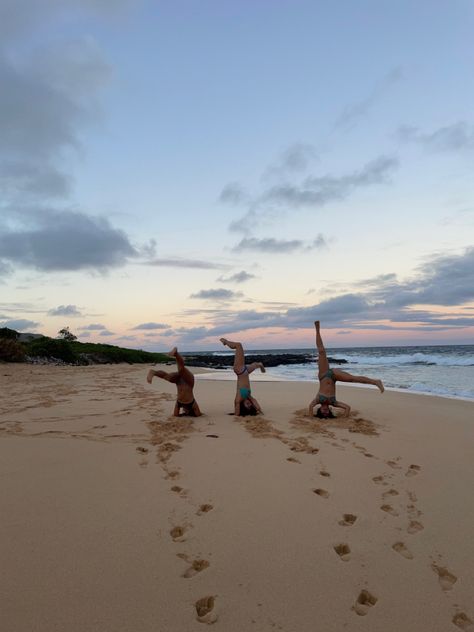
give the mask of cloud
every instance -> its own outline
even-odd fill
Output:
[[[69,15],[76,17],[78,12],[85,13],[93,11],[104,17],[114,14],[131,4],[133,0],[83,0],[79,3],[75,0],[41,0],[41,2],[31,2],[31,0],[3,0],[0,4],[0,38],[2,42],[8,42],[26,34],[30,31],[50,22],[54,18],[66,19]]]
[[[314,209],[321,208],[330,203],[346,199],[357,190],[377,185],[389,183],[391,178],[399,165],[399,160],[394,156],[381,155],[365,164],[362,168],[342,175],[327,174],[320,176],[311,175],[306,177],[299,182],[290,182],[284,178],[278,183],[267,187],[259,194],[250,199],[247,204],[247,213],[230,223],[229,230],[236,232],[249,233],[250,228],[255,227],[263,217],[270,222],[285,213],[303,208]]]
[[[107,330],[102,330],[101,332],[100,330],[99,336],[106,337],[115,335],[114,333]]]
[[[245,271],[242,271],[231,275],[228,277],[220,276],[217,281],[225,283],[229,282],[232,283],[237,283],[239,284],[245,282],[254,278],[256,278],[256,276]]]
[[[281,154],[274,164],[268,167],[263,176],[263,179],[275,177],[280,178],[285,178],[286,176],[305,171],[313,161],[315,161],[318,157],[317,151],[313,145],[306,143],[296,142],[286,148]]]
[[[99,95],[111,77],[111,67],[91,36],[54,39],[50,45],[23,46],[23,35],[31,42],[41,42],[42,38],[29,33],[73,17],[77,21],[77,12],[99,11],[105,16],[124,3],[119,0],[87,0],[78,6],[73,0],[45,0],[39,3],[22,0],[4,0],[0,5],[0,35],[3,46],[0,50],[0,135],[0,194],[2,198],[2,221],[0,225],[0,249],[3,265],[31,267],[43,271],[82,270],[104,270],[123,265],[140,254],[124,232],[116,228],[105,218],[93,216],[80,210],[73,210],[65,201],[70,195],[73,182],[70,173],[72,162],[80,152],[82,131],[100,119]],[[57,208],[50,206],[54,199]]]
[[[77,307],[78,306],[72,305],[61,305],[48,311],[48,316],[65,316],[78,317],[83,316]]]
[[[167,329],[171,326],[170,325],[161,323],[149,322],[147,323],[143,323],[131,328],[133,330],[156,330]]]
[[[188,268],[193,269],[210,269],[221,270],[228,269],[230,265],[216,263],[200,260],[180,258],[158,258],[143,262],[147,265],[158,267]]]
[[[12,268],[10,264],[1,260],[0,261],[0,283],[3,276],[7,276],[12,273]]]
[[[364,118],[365,118],[374,104],[383,97],[386,92],[396,83],[402,78],[402,71],[400,67],[397,67],[388,72],[382,79],[377,82],[369,95],[363,99],[351,105],[346,106],[336,120],[335,125],[335,129],[341,129],[348,130],[352,128]]]
[[[123,265],[130,259],[138,256],[137,251],[132,245],[123,231],[113,227],[107,219],[94,217],[78,212],[50,210],[27,211],[16,217],[23,224],[21,228],[0,228],[0,248],[3,258],[17,265],[33,267],[39,270],[50,271],[91,269],[102,270]]]
[[[233,249],[234,252],[251,251],[261,253],[284,254],[289,254],[306,250],[320,249],[326,246],[326,239],[320,234],[311,242],[305,242],[301,240],[280,240],[273,238],[263,238],[261,239],[248,237],[241,240]]]
[[[81,331],[96,331],[105,330],[107,329],[103,324],[95,323],[84,326],[83,326],[78,329]]]
[[[231,182],[224,186],[219,196],[219,201],[228,204],[234,205],[238,205],[247,202],[249,198],[248,194],[240,184],[236,182]]]
[[[297,208],[305,206],[316,208],[321,207],[332,201],[340,200],[345,198],[356,189],[388,182],[390,177],[398,166],[399,162],[396,157],[380,156],[365,165],[362,169],[343,176],[337,176],[327,175],[319,177],[313,176],[306,178],[301,185],[293,185],[285,184],[272,187],[263,194],[262,200],[293,208]]]
[[[460,121],[440,128],[430,133],[423,133],[417,127],[407,126],[400,127],[398,131],[398,136],[402,141],[413,142],[418,144],[427,150],[437,152],[445,152],[467,150],[474,149],[474,126],[465,121]]]
[[[191,294],[190,298],[210,300],[232,300],[238,298],[242,296],[242,292],[235,292],[230,290],[224,289],[210,289],[208,290],[202,290],[196,293]]]
[[[40,323],[25,319],[13,319],[0,322],[0,328],[7,327],[19,331],[31,329],[36,329],[40,324]]]
[[[189,344],[249,330],[276,328],[288,330],[312,328],[316,317],[322,321],[325,328],[349,332],[360,329],[410,331],[437,331],[461,329],[474,326],[474,316],[467,316],[462,304],[474,301],[474,247],[469,247],[461,254],[438,254],[432,256],[416,269],[412,277],[402,281],[393,274],[380,275],[354,284],[354,291],[320,301],[312,305],[288,308],[282,303],[280,311],[234,310],[221,310],[213,316],[209,311],[210,323],[207,327],[182,328],[176,331],[181,340]],[[459,313],[439,314],[439,307],[450,307],[457,306]]]

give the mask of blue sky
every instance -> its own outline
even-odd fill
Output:
[[[0,324],[53,335],[66,324],[81,338],[158,350],[177,344],[186,349],[215,349],[220,334],[240,338],[250,347],[287,347],[313,344],[312,321],[320,316],[330,345],[470,343],[474,338],[474,197],[473,42],[474,5],[469,1],[423,2],[195,1],[154,2],[126,0],[43,1],[5,0],[0,8],[0,134],[6,139],[0,152]]]

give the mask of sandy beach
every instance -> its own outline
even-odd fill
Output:
[[[176,392],[173,385],[160,380],[146,384],[147,366],[64,367],[2,364],[0,368],[0,473],[2,484],[0,513],[1,585],[0,630],[7,632],[183,632],[203,630],[207,624],[225,632],[303,631],[438,632],[474,629],[474,494],[474,402],[338,385],[338,395],[354,407],[350,419],[324,422],[305,416],[306,406],[315,394],[316,384],[299,382],[255,381],[253,390],[265,413],[248,421],[226,414],[232,412],[235,381],[196,379],[195,396],[205,416],[195,419],[170,417]]]

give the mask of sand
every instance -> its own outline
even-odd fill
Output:
[[[474,630],[474,494],[474,402],[339,386],[337,395],[354,406],[350,420],[325,423],[305,417],[305,407],[315,394],[315,384],[291,382],[255,382],[253,392],[263,407],[264,416],[246,421],[227,415],[233,408],[235,382],[198,378],[194,394],[205,416],[195,420],[170,418],[175,397],[174,386],[160,380],[146,384],[146,366],[59,367],[0,364],[0,630],[7,632],[183,632],[204,630],[207,625],[224,632],[271,631],[301,632],[354,631],[376,632]]]

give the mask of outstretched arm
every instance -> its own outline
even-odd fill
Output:
[[[344,410],[344,417],[348,417],[350,413],[351,409],[350,406],[345,403],[340,401],[336,401],[333,406]]]
[[[170,376],[167,372],[160,370],[156,370],[150,369],[147,375],[147,382],[151,384],[153,377],[160,377],[160,378],[165,380],[170,381]]]
[[[256,409],[258,413],[264,414],[258,402],[254,397],[250,396],[249,395],[249,399]]]
[[[193,411],[196,417],[201,416],[202,414],[198,405],[196,401],[194,401],[193,407]]]
[[[239,416],[240,412],[240,401],[241,401],[237,395],[234,401],[234,412],[235,416]]]
[[[319,399],[317,395],[311,402],[309,405],[308,412],[309,410],[309,415],[312,416],[314,415],[314,409],[317,404]]]

